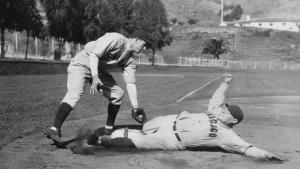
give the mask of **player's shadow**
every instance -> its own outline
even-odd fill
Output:
[[[205,151],[214,152],[218,152],[229,153],[229,152],[219,147],[186,147],[186,150],[193,151]]]

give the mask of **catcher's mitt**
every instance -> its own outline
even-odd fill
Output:
[[[140,108],[136,108],[132,109],[132,115],[133,119],[134,119],[138,122],[142,124],[144,124],[146,121],[147,120],[146,115],[144,111],[144,109]]]

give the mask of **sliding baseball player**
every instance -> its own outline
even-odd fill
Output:
[[[236,134],[233,130],[233,126],[239,123],[243,120],[243,113],[240,107],[236,105],[230,105],[225,102],[225,93],[232,80],[232,76],[230,74],[226,74],[222,83],[214,93],[209,102],[207,113],[191,113],[184,111],[177,115],[160,116],[149,121],[144,124],[142,130],[126,129],[120,129],[116,130],[109,136],[91,137],[93,134],[89,135],[88,139],[90,144],[99,145],[106,147],[128,147],[149,150],[200,150],[208,148],[218,148],[228,152],[240,154],[262,160],[275,161],[283,161],[281,158],[265,150],[259,148],[245,141]],[[80,147],[76,146],[69,146],[74,153],[80,153],[84,147]]]

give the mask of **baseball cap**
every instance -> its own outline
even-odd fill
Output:
[[[150,35],[146,32],[142,30],[138,30],[134,31],[131,35],[131,38],[137,38],[142,40],[146,42],[146,47],[148,48],[152,46],[152,41]]]
[[[240,107],[236,105],[232,105],[226,104],[227,107],[232,116],[238,120],[238,123],[242,121],[244,117],[243,112]]]

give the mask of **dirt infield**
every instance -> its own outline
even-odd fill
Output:
[[[200,152],[180,151],[155,151],[123,150],[97,148],[94,155],[83,156],[83,155],[72,154],[70,150],[66,149],[58,149],[49,145],[50,141],[46,139],[40,134],[29,135],[18,139],[3,147],[0,153],[0,168],[6,169],[23,168],[104,168],[130,168],[134,169],[147,168],[151,169],[192,168],[214,169],[235,168],[277,169],[281,168],[288,169],[297,169],[300,165],[300,122],[299,106],[300,96],[279,96],[277,97],[258,97],[230,99],[230,102],[239,104],[244,109],[245,115],[245,119],[241,124],[237,125],[235,131],[243,138],[250,143],[279,155],[288,160],[283,164],[278,164],[255,161],[240,155],[218,152],[210,152],[204,151]],[[148,110],[148,115],[152,118],[159,115],[176,114],[183,110],[187,110],[192,113],[201,112],[205,112],[207,105],[208,99],[171,104]],[[88,124],[96,128],[104,124],[105,115],[102,115],[84,119],[67,121],[63,128],[63,132],[66,137],[72,137],[78,128],[85,124]],[[131,118],[128,111],[122,111],[118,117],[117,124],[136,124]]]

